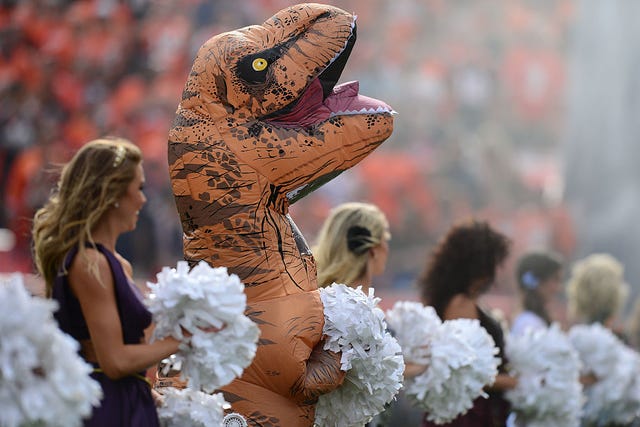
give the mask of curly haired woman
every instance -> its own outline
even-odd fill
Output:
[[[507,258],[510,248],[510,242],[508,238],[494,229],[486,222],[472,220],[454,225],[436,246],[429,259],[425,271],[418,282],[424,303],[432,306],[443,320],[463,318],[477,319],[491,336],[499,350],[499,356],[502,361],[494,384],[487,389],[489,398],[479,397],[469,411],[443,426],[448,427],[500,427],[505,426],[509,411],[509,404],[503,397],[503,391],[512,388],[516,385],[516,379],[505,373],[504,338],[500,324],[482,309],[479,304],[479,298],[489,290],[495,279],[496,271]],[[436,426],[424,416],[422,427]]]

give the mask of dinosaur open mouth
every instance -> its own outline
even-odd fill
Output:
[[[356,39],[356,28],[354,20],[352,32],[344,48],[329,64],[326,69],[308,84],[306,89],[298,99],[283,109],[262,119],[276,126],[285,127],[308,127],[326,120],[335,116],[366,114],[392,113],[393,109],[382,101],[359,94],[359,83],[355,81],[335,86],[349,57]]]

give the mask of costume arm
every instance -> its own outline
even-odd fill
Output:
[[[308,360],[306,373],[296,385],[293,392],[298,396],[300,400],[306,403],[315,403],[320,396],[328,393],[336,389],[342,385],[346,372],[340,369],[340,365],[341,354],[323,349],[324,343],[322,339],[313,349]]]

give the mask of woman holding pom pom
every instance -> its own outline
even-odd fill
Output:
[[[349,202],[340,205],[333,209],[320,230],[317,243],[313,250],[318,272],[318,287],[327,287],[334,283],[341,283],[354,288],[361,287],[364,293],[368,293],[374,277],[384,274],[389,252],[389,241],[391,237],[388,221],[384,213],[376,206],[370,203],[354,202]],[[418,364],[409,364],[405,363],[404,378],[417,375],[424,371],[426,367]],[[391,414],[391,410],[385,410],[366,426],[381,426],[386,425]]]
[[[376,206],[370,203],[350,202],[337,206],[331,213],[323,225],[319,233],[318,242],[313,251],[318,271],[318,287],[326,287],[335,282],[342,283],[354,288],[360,286],[366,294],[372,284],[373,278],[384,273],[389,253],[389,241],[391,237],[388,221],[384,213]],[[419,374],[425,370],[425,366],[414,364],[405,364],[404,377],[411,377]]]
[[[489,398],[479,397],[473,403],[473,408],[444,426],[466,427],[479,426],[493,427],[505,426],[509,411],[509,405],[503,396],[503,392],[514,387],[518,381],[506,373],[503,351],[504,339],[501,326],[479,307],[479,298],[488,291],[494,280],[497,268],[504,262],[508,255],[510,243],[507,237],[490,227],[489,223],[477,221],[468,221],[453,226],[439,243],[431,255],[425,271],[418,283],[421,290],[424,303],[432,306],[443,321],[462,318],[479,320],[481,326],[490,334],[499,350],[499,356],[502,360],[495,382],[488,390]],[[422,426],[427,427],[436,425],[425,416]]]
[[[523,255],[518,261],[516,269],[516,277],[522,297],[522,310],[514,320],[510,332],[515,335],[521,335],[528,329],[541,329],[550,326],[552,322],[552,318],[549,312],[549,304],[562,288],[561,284],[562,262],[559,257],[550,252],[542,251],[532,251]]]
[[[589,374],[592,378],[592,382],[585,390],[586,400],[582,413],[583,426],[628,426],[637,421],[640,408],[640,355],[626,344],[625,338],[618,330],[617,320],[629,290],[629,286],[624,279],[624,266],[612,255],[604,253],[596,253],[579,260],[573,265],[567,287],[569,316],[573,323],[568,333],[573,346],[579,353],[584,373]]]
[[[158,426],[158,419],[149,384],[145,377],[145,370],[178,350],[179,341],[172,337],[145,344],[144,331],[151,324],[151,315],[142,302],[142,298],[132,280],[132,267],[115,249],[118,236],[136,227],[139,212],[146,200],[143,190],[145,180],[142,165],[142,154],[138,147],[125,139],[98,139],[84,145],[63,169],[55,192],[34,217],[33,235],[36,266],[46,282],[47,295],[57,301],[60,307],[55,316],[62,330],[79,341],[83,358],[95,367],[92,376],[102,387],[104,395],[100,405],[85,424],[89,426]]]

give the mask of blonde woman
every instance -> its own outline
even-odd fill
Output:
[[[621,309],[628,292],[628,286],[624,279],[624,267],[619,261],[609,254],[600,253],[591,255],[575,263],[572,269],[571,276],[567,285],[567,290],[569,314],[573,322],[586,324],[599,323],[608,328],[613,329],[615,320]]]
[[[367,203],[351,202],[340,205],[333,209],[319,232],[317,243],[313,251],[317,266],[318,274],[318,287],[326,287],[335,282],[345,284],[352,287],[361,286],[366,293],[371,285],[373,277],[383,274],[385,269],[388,257],[390,235],[388,222],[383,212],[377,206]]]
[[[324,287],[329,286],[333,283],[340,283],[355,288],[362,285],[363,292],[367,293],[375,277],[383,274],[388,260],[390,234],[388,221],[384,213],[376,205],[359,202],[349,202],[338,206],[332,210],[323,225],[318,235],[317,244],[313,250],[318,272],[318,287]],[[380,427],[388,425],[393,411],[388,409],[376,417],[365,427]],[[426,368],[422,365],[405,363],[404,378],[420,375]]]
[[[151,315],[141,301],[141,297],[132,280],[132,267],[115,249],[118,236],[136,227],[139,212],[146,200],[143,190],[145,180],[140,149],[124,139],[98,139],[84,145],[62,170],[57,188],[44,207],[35,214],[33,229],[35,259],[38,270],[45,280],[47,295],[60,303],[56,316],[61,329],[79,341],[83,358],[95,367],[92,377],[101,384],[104,396],[100,407],[94,409],[92,417],[84,424],[90,426],[158,426],[158,418],[149,385],[144,376],[146,369],[177,351],[179,342],[171,337],[150,344],[144,342],[144,330],[151,324]]]

